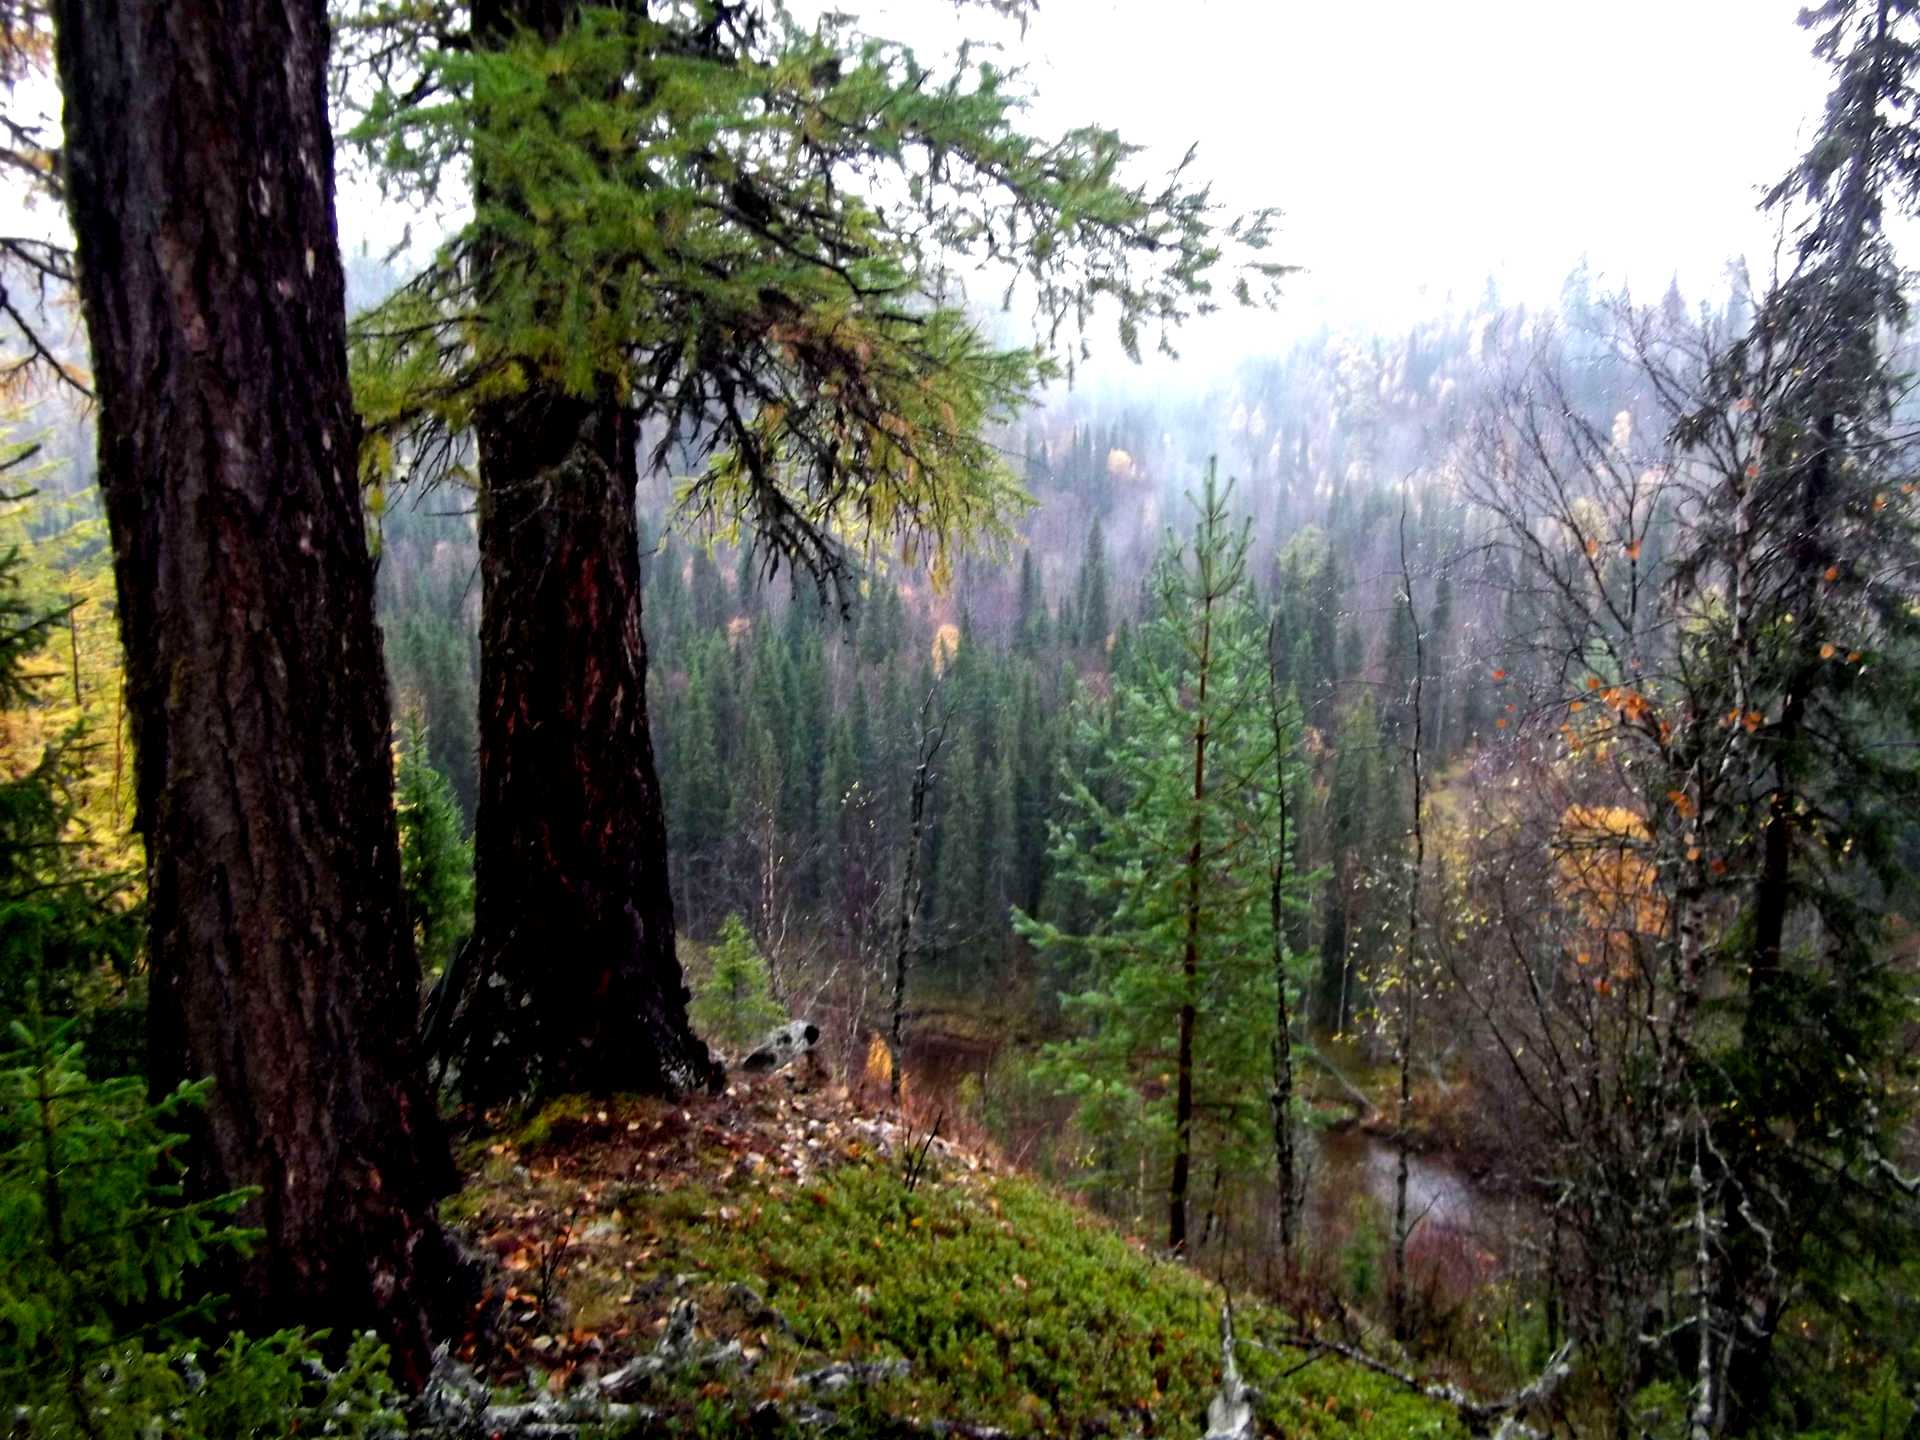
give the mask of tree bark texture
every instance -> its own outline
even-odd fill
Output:
[[[648,728],[635,508],[633,424],[622,408],[537,389],[489,408],[479,429],[482,605],[479,805],[477,817],[475,961],[457,1036],[463,1094],[485,1102],[531,1091],[670,1091],[709,1085],[719,1073],[686,1019],[687,993],[677,958],[664,815]]]
[[[419,1377],[453,1267],[431,1203],[452,1175],[446,1146],[413,1041],[418,973],[403,911],[393,810],[387,690],[356,471],[326,99],[327,19],[322,0],[67,0],[57,6],[59,72],[65,94],[69,193],[99,397],[100,476],[113,543],[136,765],[137,825],[148,850],[152,1073],[157,1089],[209,1073],[216,1081],[196,1145],[194,1184],[204,1193],[259,1186],[246,1215],[266,1241],[229,1279],[249,1323],[380,1329],[394,1345],[402,1374]]]
[[[1174,1150],[1169,1191],[1169,1250],[1182,1255],[1187,1249],[1187,1199],[1189,1191],[1194,1107],[1194,1053],[1199,983],[1199,942],[1205,879],[1203,855],[1206,755],[1209,733],[1207,702],[1210,673],[1213,610],[1216,598],[1208,576],[1197,665],[1196,727],[1193,733],[1192,838],[1186,862],[1187,895],[1182,968],[1184,991],[1178,1021]]]
[[[713,1084],[720,1073],[686,1019],[687,993],[677,956],[664,814],[648,726],[634,489],[637,474],[634,421],[618,393],[578,399],[536,378],[525,392],[487,405],[477,426],[482,584],[479,802],[476,817],[476,924],[456,1035],[462,1093],[483,1103],[533,1091],[671,1091]],[[472,12],[476,42],[497,45],[523,29],[557,37],[578,8],[567,0],[480,0]],[[511,190],[482,167],[475,184],[487,203],[512,205]]]

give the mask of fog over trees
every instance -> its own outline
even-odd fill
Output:
[[[769,1],[0,0],[0,1397],[20,1435],[852,1432],[1895,1437],[1920,1425],[1915,867],[1920,867],[1920,470],[1906,259],[1920,205],[1920,2],[1831,0],[1711,54],[1697,15],[1642,41],[1609,32],[1594,54],[1645,53],[1624,105],[1748,67],[1720,153],[1693,91],[1592,184],[1515,203],[1555,126],[1542,22],[1498,7],[1407,27],[1381,62],[1406,91],[1321,132],[1271,134],[1252,93],[1198,83],[1187,24],[992,0],[906,14]],[[1102,86],[1168,28],[1173,70],[1134,106]],[[1478,46],[1521,114],[1436,73]],[[1596,255],[1568,243],[1547,197],[1591,198]],[[1413,134],[1509,133],[1506,159]],[[1459,224],[1417,208],[1442,166]],[[1383,252],[1378,186],[1411,207]],[[1246,14],[1248,48],[1293,22]]]

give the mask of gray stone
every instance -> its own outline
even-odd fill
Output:
[[[740,1069],[761,1072],[778,1070],[811,1051],[821,1036],[817,1026],[808,1021],[792,1021],[773,1030],[742,1059]]]

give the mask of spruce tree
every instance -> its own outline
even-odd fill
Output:
[[[450,784],[431,764],[428,732],[416,714],[407,718],[397,750],[395,800],[401,852],[402,883],[423,976],[430,980],[440,978],[472,928],[473,858],[471,841],[465,836]]]
[[[1130,1099],[1144,1083],[1159,1080],[1146,1103],[1146,1128],[1129,1145],[1148,1144],[1167,1169],[1168,1245],[1178,1251],[1188,1243],[1187,1195],[1197,1153],[1227,1172],[1248,1171],[1265,1152],[1273,993],[1270,849],[1279,842],[1264,627],[1247,578],[1248,529],[1229,518],[1229,494],[1211,475],[1195,503],[1196,527],[1189,547],[1169,537],[1154,574],[1155,606],[1125,667],[1115,673],[1110,726],[1098,701],[1082,701],[1075,717],[1087,766],[1069,771],[1065,815],[1052,828],[1055,882],[1083,894],[1092,923],[1077,931],[1021,912],[1015,924],[1032,943],[1076,964],[1083,988],[1065,999],[1081,1035],[1051,1050],[1046,1071],[1079,1100],[1080,1122],[1099,1132],[1141,1113]]]
[[[704,1037],[723,1050],[738,1054],[786,1017],[772,996],[770,971],[746,924],[737,913],[730,913],[723,922],[717,943],[712,947],[710,971],[697,987],[690,1008],[691,1018]]]

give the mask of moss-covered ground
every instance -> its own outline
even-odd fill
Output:
[[[829,1405],[850,1434],[898,1433],[935,1420],[1045,1435],[1199,1435],[1220,1373],[1220,1289],[1185,1267],[1157,1257],[1045,1186],[860,1111],[839,1094],[800,1094],[777,1079],[683,1106],[651,1101],[563,1102],[501,1124],[468,1145],[470,1183],[448,1203],[448,1217],[497,1259],[500,1280],[467,1355],[495,1383],[577,1388],[653,1347],[677,1301],[693,1301],[703,1342],[738,1341],[748,1367],[695,1373],[650,1401],[664,1413],[648,1429],[733,1434],[767,1400],[755,1428],[784,1428],[776,1412]],[[1321,1437],[1459,1436],[1451,1413],[1330,1358],[1311,1362],[1246,1343],[1238,1351],[1263,1433]],[[796,1387],[796,1377],[833,1361],[906,1360],[906,1374],[824,1399]],[[1239,1334],[1254,1341],[1283,1323],[1267,1306],[1242,1298],[1234,1306]]]

